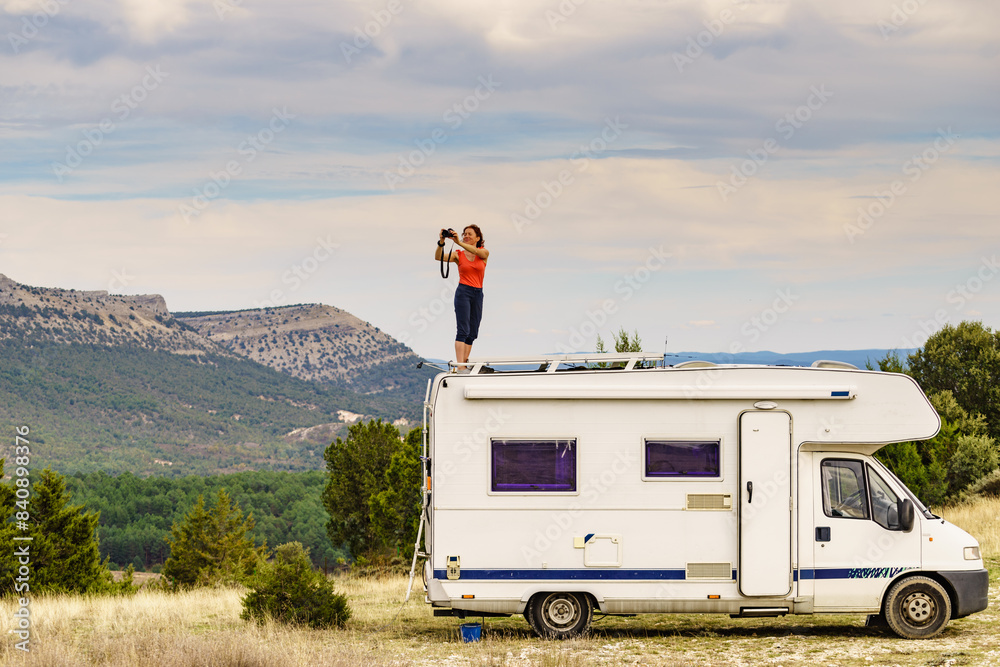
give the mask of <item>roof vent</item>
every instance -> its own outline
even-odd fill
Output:
[[[718,365],[710,361],[696,360],[692,360],[680,363],[673,366],[674,369],[691,368],[704,368],[715,367]]]
[[[814,368],[835,369],[840,369],[859,370],[857,366],[846,362],[831,360],[816,360],[810,366]]]

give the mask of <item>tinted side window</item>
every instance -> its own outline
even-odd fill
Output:
[[[576,440],[491,440],[491,489],[495,492],[572,492],[576,490]]]
[[[824,460],[821,465],[821,471],[824,511],[827,516],[865,519],[869,519],[867,496],[863,463],[855,460]]]
[[[646,440],[645,445],[645,477],[720,477],[720,441],[672,441]]]

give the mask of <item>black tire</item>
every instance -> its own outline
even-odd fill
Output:
[[[930,578],[922,576],[913,576],[899,581],[890,588],[885,599],[885,618],[893,632],[905,639],[925,639],[933,637],[941,633],[951,617],[951,602],[950,597],[942,585]]]
[[[529,624],[538,636],[547,639],[566,639],[580,636],[588,630],[593,616],[593,606],[590,596],[584,593],[538,593],[530,600],[525,615]]]

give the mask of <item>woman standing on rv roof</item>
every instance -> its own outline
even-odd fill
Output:
[[[485,247],[481,229],[476,224],[465,226],[460,240],[454,236],[450,236],[462,250],[452,250],[444,260],[458,264],[459,282],[454,299],[457,328],[455,343],[456,362],[463,364],[468,361],[473,343],[478,336],[483,304],[483,279],[489,252]],[[445,229],[440,231],[434,260],[441,260],[444,252]]]

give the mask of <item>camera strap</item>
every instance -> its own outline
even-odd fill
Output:
[[[446,261],[446,255],[449,260],[454,247],[454,241],[446,254],[443,247],[441,248],[442,252],[441,257],[440,271],[442,279],[448,279],[450,272],[450,261]]]

